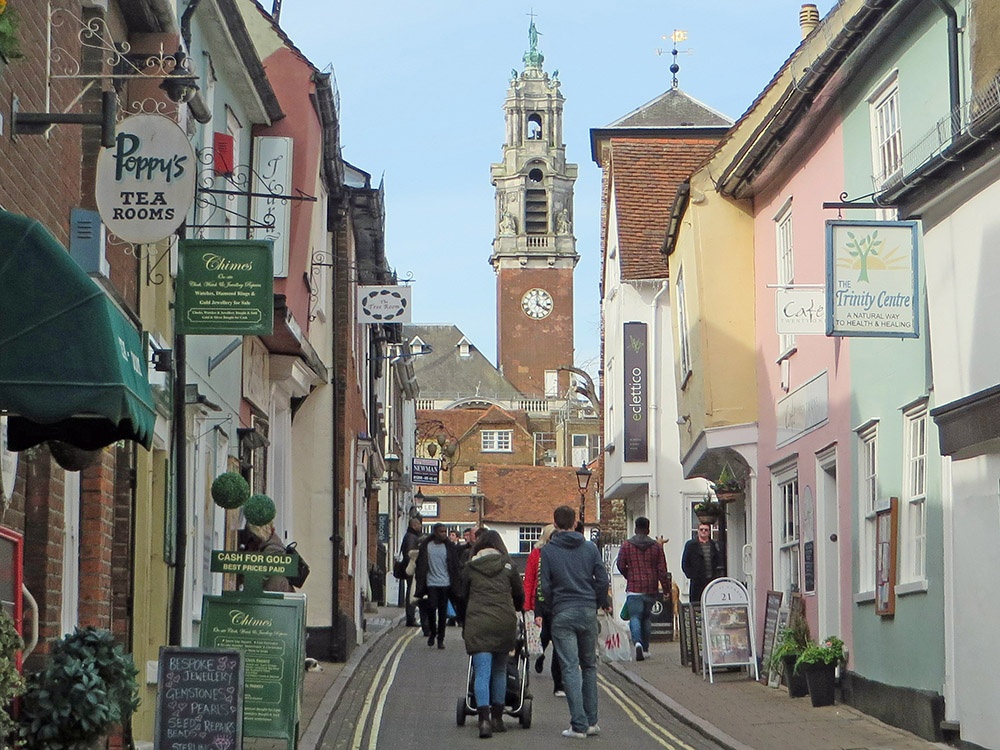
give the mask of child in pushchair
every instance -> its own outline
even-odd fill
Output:
[[[518,624],[518,633],[514,649],[509,655],[506,669],[507,675],[504,712],[518,718],[520,725],[525,729],[530,728],[532,716],[532,697],[528,689],[529,678],[526,628],[523,612]],[[474,670],[470,656],[467,674],[467,686],[466,695],[458,700],[456,718],[458,726],[464,726],[466,717],[478,714],[474,690]]]

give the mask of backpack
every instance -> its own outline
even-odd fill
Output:
[[[292,587],[298,589],[303,586],[310,572],[310,568],[308,564],[297,550],[297,542],[292,542],[285,546],[285,554],[296,556],[298,560],[298,574],[287,576],[287,580]]]

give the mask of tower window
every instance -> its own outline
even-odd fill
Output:
[[[527,188],[525,195],[526,204],[525,219],[525,229],[527,234],[548,234],[548,212],[546,191],[542,188]],[[531,170],[535,172],[540,170]]]
[[[540,183],[543,178],[543,173],[539,168],[535,168],[530,171],[528,175],[529,179],[532,183]]]
[[[542,136],[542,130],[541,115],[534,113],[527,117],[527,136],[528,140],[541,140]]]

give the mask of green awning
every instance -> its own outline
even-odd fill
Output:
[[[121,439],[134,440],[148,449],[152,443],[155,414],[142,341],[135,327],[39,221],[0,209],[0,411],[9,414],[8,439],[11,450],[22,450],[52,438],[92,451]]]

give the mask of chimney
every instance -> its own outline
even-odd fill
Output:
[[[799,19],[802,39],[804,39],[818,26],[820,18],[817,6],[814,4],[802,4],[800,12]]]

